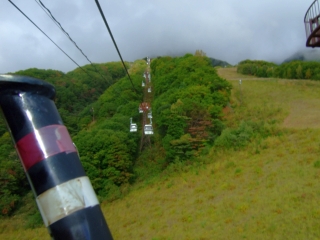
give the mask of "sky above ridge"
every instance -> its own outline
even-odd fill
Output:
[[[122,56],[125,61],[133,61],[147,56],[154,57],[166,55],[179,56],[188,53],[193,53],[198,49],[203,50],[208,56],[235,64],[245,59],[273,61],[279,63],[297,52],[305,49],[306,38],[304,26],[304,15],[313,1],[265,0],[148,0],[100,0],[101,6]],[[12,72],[29,68],[52,69],[68,72],[78,67],[8,1],[0,1],[0,73]],[[41,0],[81,49],[91,62],[100,63],[120,60],[94,0]],[[89,64],[87,60],[48,16],[44,10],[40,7],[39,0],[10,0],[18,7],[54,41],[62,49],[81,66]]]

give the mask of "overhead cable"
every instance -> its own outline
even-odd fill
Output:
[[[57,26],[58,27],[59,27],[57,23],[54,21],[53,20],[50,15],[43,7],[37,0],[34,1],[39,5],[39,6],[47,15]]]
[[[10,0],[8,0],[13,6],[29,20],[33,25],[37,28],[57,47],[72,61],[81,69],[87,74],[91,77],[93,77],[85,70],[74,60],[62,49],[51,39],[48,35],[33,22],[25,13]]]
[[[69,39],[75,46],[94,68],[97,73],[105,80],[107,81],[105,77],[102,75],[101,74],[96,67],[84,53],[79,47],[76,43],[66,31],[62,26],[59,21],[55,18],[49,9],[43,4],[41,0],[35,0],[43,10],[47,13],[50,18],[62,31]]]
[[[115,41],[112,33],[107,22],[104,14],[102,10],[98,0],[95,0],[96,4],[98,8],[102,18],[108,30],[110,36],[118,53],[118,54],[125,69],[131,83],[133,88],[135,91],[136,93],[137,91],[134,86],[131,78],[128,72],[127,67],[126,67],[119,50]]]

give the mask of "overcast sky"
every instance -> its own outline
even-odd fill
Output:
[[[100,3],[118,46],[124,60],[131,61],[148,56],[152,57],[166,55],[180,55],[188,52],[193,53],[198,49],[202,49],[208,56],[235,64],[244,59],[257,59],[280,62],[299,50],[305,49],[306,38],[303,19],[306,11],[314,0],[143,0],[100,0]],[[0,73],[12,72],[29,68],[52,69],[68,72],[78,67],[67,57],[8,1],[0,0]],[[41,0],[92,62],[100,63],[120,60],[98,10],[94,0]],[[72,58],[81,66],[89,63],[77,49],[39,6],[36,0],[11,0]]]

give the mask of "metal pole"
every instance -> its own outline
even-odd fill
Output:
[[[88,240],[113,239],[105,220],[98,201],[89,179],[86,175],[82,166],[76,149],[67,130],[62,121],[54,102],[55,90],[52,85],[41,80],[29,77],[10,75],[0,75],[0,107],[14,142],[15,146],[34,194],[45,225],[53,239],[74,240]]]
[[[240,105],[242,105],[242,91],[241,84],[242,86],[242,81],[240,78],[239,82],[240,92]]]

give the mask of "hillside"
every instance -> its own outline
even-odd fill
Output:
[[[55,102],[64,122],[73,138],[79,152],[82,164],[99,198],[110,200],[119,198],[113,195],[123,187],[145,179],[146,175],[155,174],[144,166],[150,163],[150,153],[156,164],[160,173],[167,165],[176,160],[191,160],[199,155],[206,144],[212,144],[214,140],[221,132],[222,108],[227,104],[230,93],[230,85],[224,80],[218,77],[208,58],[187,54],[182,57],[173,58],[169,57],[160,57],[152,61],[151,67],[154,74],[155,81],[152,93],[145,92],[141,86],[142,76],[146,69],[147,65],[145,61],[139,60],[129,64],[130,79],[124,75],[124,70],[119,63],[112,63],[88,65],[65,74],[54,70],[28,69],[14,73],[38,78],[52,83],[56,88],[57,94]],[[1,215],[5,218],[17,214],[28,215],[26,225],[36,226],[42,223],[34,204],[28,207],[24,207],[32,198],[28,185],[4,124],[1,123],[1,133],[0,178],[5,183],[0,193],[0,203]],[[143,127],[138,109],[143,98],[143,92],[148,95],[153,96],[155,100],[152,104],[157,129],[155,136],[150,136],[150,149],[139,147]],[[128,131],[129,122],[131,118],[137,123],[139,131],[135,134]],[[213,123],[220,123],[215,127]],[[195,79],[201,80],[196,83]],[[165,80],[169,77],[170,81]]]
[[[238,80],[244,75],[238,75],[233,68],[218,68],[219,75],[228,79],[232,89],[229,104],[223,105],[223,115],[215,115],[224,125],[213,143],[207,144],[198,151],[184,151],[182,155],[178,147],[167,156],[166,144],[161,147],[160,136],[166,136],[171,126],[179,126],[168,110],[190,118],[201,114],[189,110],[187,97],[199,99],[195,91],[191,96],[183,92],[193,81],[182,83],[181,79],[187,79],[188,73],[178,79],[184,68],[174,67],[177,71],[166,70],[178,63],[187,63],[187,59],[161,59],[153,66],[155,95],[155,106],[162,103],[162,114],[154,115],[158,120],[159,131],[162,124],[167,126],[153,139],[155,147],[145,151],[137,160],[135,171],[139,179],[132,185],[125,184],[118,188],[111,184],[108,192],[111,196],[102,203],[102,208],[115,239],[281,239],[311,239],[320,237],[317,225],[320,214],[318,203],[319,197],[316,191],[319,187],[320,163],[318,159],[319,147],[319,126],[315,120],[307,120],[317,118],[320,83],[307,80],[298,80],[294,81],[274,79],[267,80],[250,77],[250,81],[244,78],[240,87]],[[22,231],[25,223],[18,215],[0,222],[0,239],[49,239],[44,227]],[[89,133],[88,139],[94,137],[98,126],[108,126],[97,113],[97,123],[93,122],[79,134]],[[95,104],[95,109],[104,109],[103,114],[110,113],[113,107],[103,108],[104,104],[111,93],[102,95]],[[220,84],[220,78],[215,78],[210,81],[203,77],[202,87],[198,88],[199,93],[206,92],[205,86],[214,87],[214,79]],[[171,145],[188,148],[188,142],[192,139],[183,137],[178,141],[171,141]],[[210,105],[210,98],[205,98],[197,105],[205,111]],[[165,79],[170,85],[170,89],[177,89],[178,94],[165,90]],[[197,70],[197,65],[193,64],[195,72],[201,75],[206,73]],[[162,76],[170,73],[170,80]],[[220,95],[211,95],[219,100]],[[303,110],[304,115],[295,114]],[[157,71],[162,72],[157,79]],[[137,78],[137,83],[141,82],[141,78]],[[119,98],[120,103],[126,99]]]
[[[105,203],[104,210],[111,228],[116,239],[316,239],[320,237],[320,233],[317,227],[320,214],[318,204],[319,196],[318,192],[320,168],[319,154],[320,126],[311,126],[305,121],[319,111],[319,106],[305,115],[300,115],[295,122],[301,122],[298,128],[286,125],[286,121],[292,112],[292,107],[297,101],[304,102],[319,100],[320,83],[311,81],[265,80],[253,79],[249,81],[244,80],[240,89],[238,81],[229,81],[233,84],[232,99],[232,108],[227,115],[227,124],[233,126],[242,121],[260,121],[270,124],[265,127],[272,133],[251,140],[249,144],[240,150],[221,151],[211,148],[207,156],[202,158],[194,165],[174,164],[160,176],[138,185],[125,197],[112,203]],[[220,76],[228,76],[233,69],[219,69]],[[243,100],[240,106],[240,96]]]

